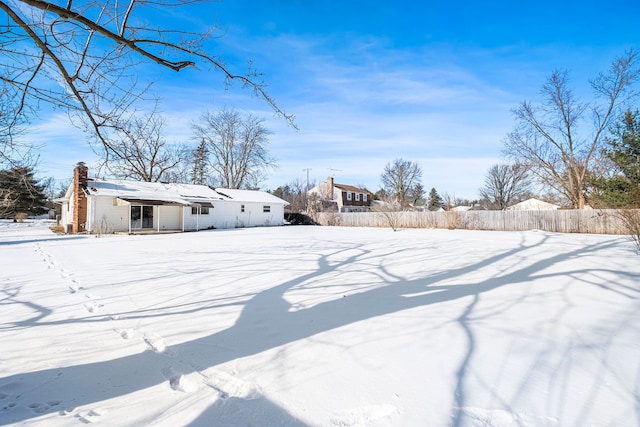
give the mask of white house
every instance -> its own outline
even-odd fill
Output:
[[[531,198],[526,200],[508,207],[507,206],[507,210],[555,210],[559,209],[559,205],[552,204],[535,198]]]
[[[159,231],[192,231],[213,228],[229,228],[284,225],[284,207],[289,203],[268,193],[259,191],[211,188],[203,185],[168,183],[156,183],[96,178],[89,178],[87,169],[82,163],[74,171],[74,178],[64,197],[56,201],[62,205],[61,224],[67,232],[109,233],[114,232]]]

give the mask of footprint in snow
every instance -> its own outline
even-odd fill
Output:
[[[114,329],[115,332],[119,334],[121,338],[127,340],[132,338],[136,336],[136,332],[135,329]],[[110,316],[113,317],[115,316]]]
[[[0,413],[9,411],[10,410],[16,406],[16,404],[15,402],[11,402],[1,408],[0,409]]]
[[[62,402],[63,401],[56,400],[52,400],[45,403],[39,403],[37,402],[29,404],[28,406],[33,412],[37,414],[41,414],[46,412],[52,408],[59,406]]]
[[[144,335],[144,340],[150,348],[152,350],[157,353],[164,353],[166,350],[166,345],[163,338],[156,334],[150,333]]]
[[[218,392],[221,399],[225,399],[232,397],[248,400],[253,400],[261,397],[259,390],[254,384],[243,380],[233,375],[217,369],[208,369],[200,372],[200,374],[204,377],[206,385]]]
[[[395,406],[387,404],[382,405],[372,405],[361,407],[351,409],[340,413],[330,419],[330,424],[337,427],[368,426],[373,422],[393,415],[398,410]]]
[[[194,392],[198,390],[198,381],[190,376],[186,376],[179,372],[174,370],[172,367],[162,368],[162,373],[165,378],[169,380],[169,385],[173,390],[188,393]]]
[[[92,302],[85,304],[84,305],[84,306],[88,312],[93,313],[97,312],[104,306],[102,305],[92,301]]]
[[[80,421],[86,424],[89,424],[100,420],[100,416],[101,417],[106,414],[106,411],[99,409],[92,409],[87,412],[81,412],[75,415]]]

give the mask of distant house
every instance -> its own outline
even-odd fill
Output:
[[[333,202],[339,212],[367,212],[371,209],[372,195],[368,190],[349,185],[334,183],[333,177],[329,177],[326,182],[322,182],[309,190],[307,195],[316,195],[323,200]]]
[[[555,210],[559,209],[559,205],[552,204],[535,198],[531,198],[526,200],[508,207],[505,209],[510,210]]]
[[[56,201],[62,205],[61,216],[61,224],[67,232],[77,233],[82,232],[97,233],[153,231],[193,231],[211,228],[228,228],[284,225],[284,206],[289,203],[266,192],[245,190],[211,188],[203,185],[168,183],[156,183],[109,179],[88,178],[88,169],[81,163],[74,169],[74,178],[64,197]]]

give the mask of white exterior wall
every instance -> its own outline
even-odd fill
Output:
[[[118,205],[115,198],[106,197],[102,198],[96,197],[89,197],[87,209],[87,224],[86,228],[89,233],[101,233],[105,234],[115,232],[129,232],[129,206],[125,204]]]
[[[67,225],[72,225],[73,221],[73,217],[74,209],[73,203],[72,202],[74,194],[72,191],[71,198],[67,201],[63,202],[61,206],[61,218],[60,222],[66,231]]]
[[[181,210],[182,210],[181,206],[154,206],[154,229],[158,229],[158,220],[160,223],[160,230],[182,230]]]
[[[192,214],[192,207],[188,206],[183,208],[184,222],[184,227],[185,231],[203,230],[214,226],[214,208],[209,208],[209,214],[203,215],[202,214],[198,215]]]
[[[130,212],[130,206],[125,202],[117,202],[117,198],[103,197],[90,197],[88,201],[87,222],[87,231],[91,233],[100,233],[129,232]],[[181,206],[153,206],[153,230],[182,230],[181,211]],[[132,205],[142,206],[142,205],[134,203]]]
[[[212,227],[219,229],[240,228],[262,226],[278,226],[284,224],[284,205],[280,203],[276,204],[265,202],[213,201],[214,207],[209,209],[209,215],[192,215],[190,207],[184,208],[185,218],[185,230],[205,229]],[[263,212],[265,204],[270,206],[270,212]],[[242,205],[244,205],[244,212],[242,212]]]

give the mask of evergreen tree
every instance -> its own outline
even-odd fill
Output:
[[[195,184],[205,185],[207,178],[207,170],[208,150],[206,142],[203,138],[198,147],[194,151],[193,155],[194,159],[192,174],[192,183]]]
[[[441,208],[443,204],[443,200],[436,190],[435,188],[432,188],[428,196],[427,202],[427,206],[430,211],[435,211]]]
[[[34,171],[32,167],[24,167],[20,166],[5,170],[0,170],[0,194],[3,196],[0,202],[3,205],[2,214],[6,219],[14,216],[18,213],[25,213],[31,216],[41,214],[47,212],[46,206],[47,198],[44,192],[45,186],[38,183],[34,176]]]
[[[604,177],[597,177],[592,180],[594,190],[593,199],[601,206],[613,208],[640,207],[640,111],[627,110],[621,120],[613,126],[611,130],[612,137],[607,139],[604,154],[613,164],[614,170],[612,175]]]

